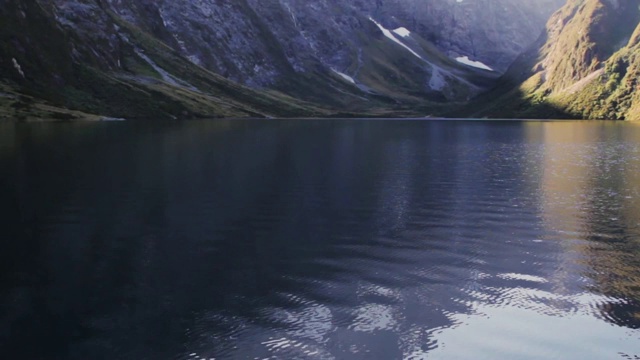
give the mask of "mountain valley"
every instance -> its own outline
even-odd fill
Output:
[[[632,0],[524,0],[354,1],[250,0],[228,1],[202,0],[49,0],[2,0],[0,34],[3,40],[0,56],[0,117],[27,120],[35,118],[71,119],[78,118],[103,118],[276,117],[431,116],[631,118],[636,104],[635,93],[637,38],[640,9]]]

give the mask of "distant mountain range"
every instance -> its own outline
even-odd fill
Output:
[[[507,0],[318,0],[314,2],[299,0],[0,0],[0,119],[148,118],[312,116],[424,116],[431,115],[617,118],[633,119],[636,106],[636,79],[640,13],[637,0]]]

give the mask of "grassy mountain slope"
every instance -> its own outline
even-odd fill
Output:
[[[0,54],[0,77],[3,89],[0,95],[1,117],[12,118],[47,117],[57,119],[70,119],[83,116],[87,113],[116,117],[182,117],[205,116],[244,117],[248,116],[329,115],[330,111],[276,92],[256,91],[229,81],[186,60],[166,45],[112,14],[105,12],[112,27],[118,29],[117,67],[96,50],[101,44],[85,42],[72,31],[68,31],[56,23],[54,10],[36,1],[3,0],[3,5],[0,9],[0,34],[2,50]]]
[[[628,119],[638,120],[637,81],[640,51],[638,43],[640,16],[639,4],[634,0],[571,0],[550,19],[545,32],[536,43],[513,64],[494,90],[480,97],[467,107],[465,111],[476,116],[542,118]]]
[[[362,62],[353,64],[350,70],[366,86],[380,93],[397,100],[416,104],[424,101],[425,97],[433,101],[442,103],[449,102],[464,102],[491,86],[497,77],[496,73],[463,65],[445,56],[430,43],[421,38],[418,34],[412,33],[405,37],[395,35],[396,39],[412,50],[404,49],[398,44],[381,35],[362,37],[363,51]]]
[[[286,35],[304,25],[301,18],[291,20],[285,15],[278,29],[270,27],[279,23],[258,15],[246,0],[222,8],[229,12],[230,21],[248,25],[249,33],[223,37],[222,42],[210,37],[223,34],[181,15],[182,3],[101,1],[97,0],[46,1],[34,0],[2,0],[0,10],[0,117],[18,119],[48,118],[61,119],[111,117],[116,118],[163,117],[181,118],[194,117],[347,116],[416,116],[441,113],[449,106],[448,101],[464,101],[490,85],[495,79],[495,74],[466,67],[447,58],[432,45],[418,36],[398,37],[404,45],[386,37],[374,22],[359,14],[345,16],[353,25],[342,30],[344,38],[329,36],[325,42],[351,55],[339,61],[347,66],[336,69],[321,56],[304,55],[298,59],[292,58],[291,47],[308,41],[316,47],[324,39],[300,38],[298,43],[287,43]],[[256,72],[250,79],[273,79],[266,85],[244,86],[233,80],[249,68]],[[273,4],[273,17],[282,16],[282,5]],[[195,34],[199,36],[193,44],[181,40]],[[184,48],[188,45],[200,55],[199,59]],[[356,81],[349,81],[340,71],[348,72]],[[234,52],[225,55],[226,46],[233,46]],[[175,18],[166,19],[168,8]],[[317,24],[307,17],[308,27]],[[240,41],[246,35],[253,43]]]
[[[382,107],[395,111],[398,104],[408,107],[449,100],[466,100],[468,94],[476,94],[483,88],[462,79],[487,76],[465,68],[458,63],[450,64],[457,71],[451,75],[453,86],[462,90],[453,92],[446,86],[435,91],[429,85],[432,59],[437,56],[444,57],[432,44],[428,51],[415,34],[410,37],[397,36],[399,40],[426,56],[421,60],[384,35],[366,11],[348,1],[326,0],[316,1],[312,7],[305,1],[269,1],[243,0],[226,5],[214,2],[204,2],[194,6],[186,0],[168,1],[160,0],[141,7],[129,2],[110,1],[111,9],[173,48],[177,52],[208,69],[235,81],[259,88],[275,89],[298,99],[343,110],[361,112]],[[336,72],[342,72],[357,83],[352,85]]]

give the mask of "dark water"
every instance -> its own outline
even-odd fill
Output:
[[[640,358],[640,125],[592,122],[272,121],[209,121],[178,123],[124,123],[3,125],[0,134],[0,357],[7,359],[614,359]]]

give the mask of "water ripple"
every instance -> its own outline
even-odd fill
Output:
[[[68,132],[55,131],[45,126],[16,133],[0,155],[4,206],[2,225],[7,237],[0,250],[0,343],[27,359],[153,358],[158,359],[445,359],[634,358],[640,354],[640,263],[636,256],[640,250],[640,128],[618,123],[536,123],[360,121],[241,121],[97,125],[77,130],[73,124],[62,125]]]

